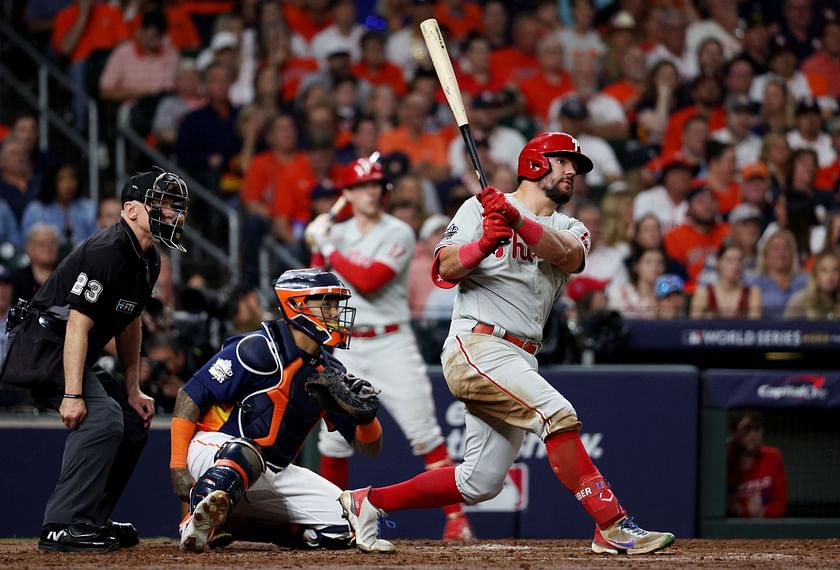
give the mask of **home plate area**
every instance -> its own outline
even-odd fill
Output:
[[[445,545],[439,541],[396,540],[397,552],[392,554],[366,554],[356,550],[336,551],[293,551],[263,544],[239,542],[226,548],[202,554],[181,553],[173,539],[144,539],[138,547],[105,554],[58,554],[37,552],[35,540],[0,539],[0,564],[4,569],[129,567],[134,568],[222,568],[239,569],[243,567],[266,568],[349,568],[386,567],[406,569],[437,568],[631,568],[750,568],[775,569],[836,567],[840,539],[820,540],[707,540],[678,538],[674,546],[657,554],[631,557],[592,554],[585,540],[497,540]]]

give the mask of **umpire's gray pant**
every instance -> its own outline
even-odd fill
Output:
[[[87,365],[84,369],[83,391],[88,414],[76,430],[70,431],[66,439],[60,474],[53,493],[47,503],[43,524],[56,524],[77,526],[86,524],[103,525],[108,514],[103,507],[103,499],[112,466],[123,436],[123,412],[119,404],[107,394],[102,384]],[[57,399],[49,402],[57,408],[61,402],[60,394]]]

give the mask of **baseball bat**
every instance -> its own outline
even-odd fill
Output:
[[[328,212],[329,217],[330,221],[333,221],[345,207],[347,203],[347,198],[342,194],[336,201],[333,205]]]
[[[454,72],[445,42],[436,19],[432,18],[424,21],[419,25],[433,65],[441,86],[470,156],[482,188],[488,186],[486,176],[478,155],[475,141],[471,132],[469,123],[458,82]]]

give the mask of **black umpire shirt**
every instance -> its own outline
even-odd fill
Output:
[[[88,349],[86,363],[89,367],[96,361],[107,342],[125,329],[142,311],[148,302],[160,271],[160,255],[154,246],[144,253],[136,236],[123,219],[112,226],[101,230],[75,248],[60,264],[32,299],[32,307],[41,311],[52,308],[51,313],[67,313],[69,308],[76,309],[93,320],[93,326],[88,335]]]

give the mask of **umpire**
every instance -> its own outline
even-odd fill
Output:
[[[140,314],[149,300],[160,270],[160,258],[155,242],[183,252],[180,242],[188,205],[188,188],[179,176],[157,169],[133,175],[122,190],[121,221],[96,233],[65,258],[27,306],[20,301],[16,308],[8,355],[0,381],[28,389],[37,404],[57,410],[68,430],[59,479],[47,504],[38,549],[44,551],[81,552],[103,552],[138,544],[138,533],[131,523],[115,523],[109,518],[144,448],[154,411],[154,400],[140,390],[138,381],[141,338]],[[125,379],[124,386],[94,364],[113,337]]]

